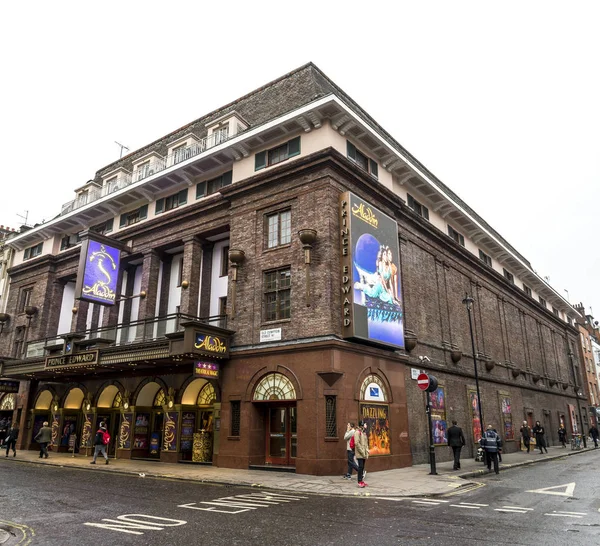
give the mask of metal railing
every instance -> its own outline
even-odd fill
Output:
[[[137,182],[193,157],[232,138],[239,135],[242,131],[237,133],[225,135],[219,131],[206,136],[184,148],[179,148],[164,158],[158,159],[154,159],[150,165],[135,171],[133,175],[129,174],[121,175],[118,181],[109,185],[105,185],[102,189],[91,189],[85,199],[81,198],[77,198],[62,205],[61,212],[62,216],[85,205],[95,201],[113,192],[130,185],[133,181]]]
[[[105,340],[106,346],[113,347],[122,346],[165,339],[167,334],[183,330],[181,323],[189,320],[193,320],[223,328],[227,327],[227,315],[219,315],[202,318],[180,313],[176,313],[134,321],[127,323],[121,323],[111,326],[89,329],[75,333],[84,336],[77,342],[88,341],[92,344],[94,340]],[[63,336],[68,334],[54,336],[26,342],[25,354],[24,358],[45,357],[48,349],[64,344]]]

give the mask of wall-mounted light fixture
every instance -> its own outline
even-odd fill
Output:
[[[3,331],[4,326],[10,319],[10,315],[6,313],[0,313],[0,335]]]
[[[232,292],[231,313],[233,317],[235,314],[236,286],[237,280],[237,273],[238,269],[245,260],[245,255],[244,251],[237,249],[229,249],[229,259],[232,264],[232,283],[234,283],[232,286]]]
[[[187,289],[189,286],[189,281],[185,280],[183,280],[181,284],[181,288],[183,289]]]
[[[310,273],[311,255],[311,251],[317,237],[317,231],[313,229],[308,228],[297,231],[304,250],[304,260],[306,267],[306,305],[310,307]]]

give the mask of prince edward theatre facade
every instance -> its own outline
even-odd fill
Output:
[[[14,392],[0,393],[0,404],[21,426],[21,447],[35,449],[33,438],[45,420],[51,422],[54,450],[90,454],[94,430],[105,420],[113,439],[109,447],[111,456],[173,462],[194,462],[234,468],[275,468],[309,474],[339,474],[345,470],[346,448],[343,438],[347,422],[368,422],[371,470],[385,470],[427,461],[428,450],[425,399],[414,380],[419,369],[435,374],[441,387],[431,396],[435,443],[443,445],[448,420],[457,419],[464,428],[471,456],[480,430],[473,365],[478,366],[483,417],[502,433],[507,451],[518,450],[518,424],[524,419],[543,421],[552,437],[561,420],[570,428],[580,426],[576,388],[581,385],[577,333],[572,324],[578,313],[534,271],[528,261],[406,150],[313,64],[307,64],[97,171],[51,221],[14,234],[7,242],[14,254],[0,320],[0,377]],[[474,363],[465,295],[469,296],[476,356]],[[451,456],[440,448],[439,459]]]

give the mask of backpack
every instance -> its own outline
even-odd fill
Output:
[[[354,435],[350,438],[349,445],[351,450],[354,451],[355,449],[355,442]]]
[[[110,441],[111,438],[109,433],[107,431],[103,431],[102,438],[103,443],[104,445],[108,445]]]

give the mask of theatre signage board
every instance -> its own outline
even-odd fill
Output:
[[[117,285],[120,263],[120,245],[117,243],[113,246],[105,241],[101,241],[90,238],[82,241],[78,275],[76,287],[76,298],[82,300],[103,305],[115,305],[117,297]]]
[[[229,352],[228,340],[227,338],[202,332],[196,332],[194,346],[195,351],[202,354],[212,356],[216,358],[228,358]]]
[[[194,364],[194,374],[196,377],[200,377],[212,379],[217,379],[219,375],[219,364],[217,363],[202,361],[195,361]]]
[[[82,367],[97,364],[99,357],[99,351],[95,350],[94,351],[90,351],[71,354],[54,357],[47,357],[45,361],[45,369],[52,369],[68,367]]]
[[[19,389],[19,381],[10,381],[0,380],[0,393],[4,394],[5,393],[18,393]]]
[[[400,273],[398,230],[396,221],[373,206],[350,192],[346,192],[339,197],[341,269],[340,273],[342,298],[342,330],[344,338],[354,338],[401,348],[404,348],[404,329],[403,308]]]

